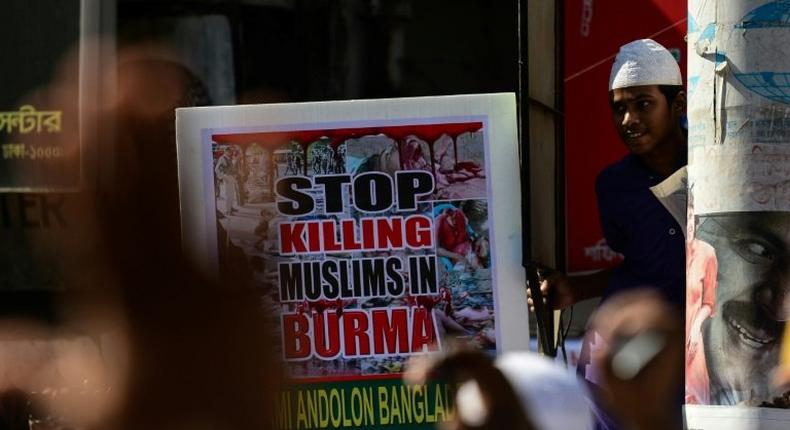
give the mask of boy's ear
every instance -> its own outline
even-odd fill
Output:
[[[686,95],[684,91],[680,91],[676,96],[673,102],[672,110],[676,113],[682,115],[686,114],[687,102]]]

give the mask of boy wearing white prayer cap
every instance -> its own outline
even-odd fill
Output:
[[[685,114],[686,102],[681,73],[677,61],[665,47],[650,39],[641,39],[623,45],[615,58],[609,81],[609,101],[613,123],[629,154],[600,172],[595,185],[602,227],[608,246],[625,257],[615,268],[581,276],[568,276],[555,271],[544,274],[541,290],[545,296],[550,296],[553,308],[561,309],[585,299],[601,296],[603,301],[618,293],[644,287],[654,289],[669,303],[682,310],[685,302],[685,240],[682,228],[650,190],[686,164],[687,158],[686,132],[681,121]],[[583,345],[579,370],[593,385],[600,383],[595,363],[590,363],[591,352],[595,351],[594,333],[588,332],[588,339]],[[616,429],[616,423],[599,423],[599,428]],[[680,403],[677,414],[680,420]]]

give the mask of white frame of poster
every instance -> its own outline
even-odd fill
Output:
[[[744,430],[748,429],[771,430],[787,430],[790,417],[790,412],[782,409],[759,407],[733,406],[703,405],[684,405],[684,425],[687,430],[702,430],[706,429],[727,430]]]
[[[207,130],[264,130],[269,131],[329,128],[333,125],[354,126],[440,123],[442,119],[478,121],[482,119],[485,125],[488,186],[489,221],[494,239],[490,243],[493,258],[494,298],[498,352],[529,349],[529,332],[524,273],[521,263],[521,227],[520,207],[521,201],[516,124],[515,96],[511,93],[495,94],[328,102],[189,108],[177,109],[176,126],[183,246],[188,258],[208,276],[216,279],[218,275],[218,259],[216,253],[216,230],[212,158],[210,145],[205,144]]]

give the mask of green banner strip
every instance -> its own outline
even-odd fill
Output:
[[[292,429],[381,428],[404,429],[425,429],[434,428],[436,423],[448,420],[452,415],[452,404],[455,386],[440,382],[430,382],[424,385],[404,385],[400,379],[384,379],[343,382],[300,384],[282,391],[279,399],[277,420],[279,428],[285,430]]]

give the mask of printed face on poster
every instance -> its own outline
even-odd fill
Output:
[[[178,140],[183,209],[196,208],[196,213],[183,213],[187,249],[205,244],[198,261],[221,278],[247,273],[249,286],[260,293],[262,309],[277,328],[279,343],[274,347],[294,385],[282,394],[279,421],[286,428],[325,427],[374,427],[397,424],[428,425],[446,419],[451,412],[452,388],[438,382],[419,387],[404,387],[399,380],[411,356],[439,351],[451,343],[461,343],[493,353],[527,346],[526,308],[520,272],[518,210],[519,204],[513,95],[495,95],[434,98],[178,110]],[[306,407],[326,400],[327,409],[312,417]],[[400,112],[426,112],[424,117],[400,117]],[[336,118],[316,122],[317,111]],[[277,124],[271,116],[290,117],[286,124]],[[188,152],[199,152],[203,156],[181,157]]]
[[[727,429],[753,425],[768,429],[789,428],[788,387],[778,382],[783,366],[781,355],[785,326],[790,314],[788,258],[790,254],[790,206],[787,194],[789,165],[787,108],[788,47],[786,41],[787,23],[780,18],[790,14],[790,5],[783,1],[750,0],[739,2],[723,10],[705,2],[694,1],[689,3],[689,227],[687,250],[687,287],[686,414],[689,427]]]

